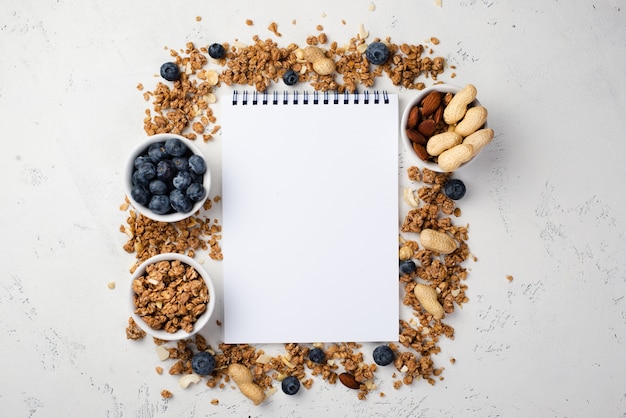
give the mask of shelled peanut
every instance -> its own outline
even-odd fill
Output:
[[[428,94],[417,104],[412,107],[409,112],[405,129],[406,136],[410,140],[413,149],[420,159],[438,164],[440,169],[445,172],[454,171],[464,163],[475,157],[481,149],[493,139],[494,131],[485,127],[488,114],[486,107],[471,104],[476,100],[477,89],[472,84],[468,84],[457,93],[433,91]]]

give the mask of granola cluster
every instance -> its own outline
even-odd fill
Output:
[[[127,197],[119,209],[129,212],[126,221],[126,225],[120,225],[119,231],[125,233],[128,239],[123,248],[126,252],[135,254],[137,260],[130,270],[131,274],[143,261],[162,253],[181,253],[193,258],[197,250],[208,251],[209,257],[214,260],[223,260],[220,243],[221,237],[221,226],[216,219],[212,220],[202,215],[198,214],[174,223],[161,222],[152,220],[129,208],[129,202]],[[204,205],[203,209],[208,210],[212,207],[212,200],[208,198]],[[213,201],[219,202],[220,198],[216,196]]]
[[[356,91],[358,86],[372,87],[376,78],[386,74],[394,85],[410,89],[424,89],[425,85],[421,78],[430,78],[435,81],[446,69],[446,61],[442,56],[430,57],[435,51],[421,44],[394,44],[388,36],[384,41],[390,50],[390,59],[382,66],[371,66],[364,54],[367,45],[364,34],[358,34],[342,47],[334,40],[324,54],[336,63],[336,73],[321,76],[313,70],[312,64],[302,59],[300,47],[294,43],[282,48],[272,39],[262,39],[256,34],[249,46],[238,41],[233,44],[223,43],[227,53],[225,57],[211,62],[223,68],[220,72],[206,68],[209,63],[207,47],[197,48],[192,42],[188,42],[183,50],[170,49],[170,54],[176,64],[182,69],[180,79],[169,84],[158,82],[154,90],[143,92],[144,99],[152,102],[152,109],[145,109],[144,129],[147,134],[170,133],[180,134],[192,140],[200,137],[206,142],[211,140],[221,128],[210,106],[218,100],[213,92],[223,84],[251,86],[260,92],[265,91],[274,83],[278,83],[286,71],[292,70],[299,74],[299,82],[307,82],[318,91],[336,90],[340,93]],[[324,32],[307,37],[305,44],[310,45],[327,44],[328,38]],[[434,45],[440,43],[435,37],[429,41]],[[143,84],[139,84],[137,89],[144,90]],[[381,41],[377,37],[372,41]]]
[[[195,321],[205,312],[210,297],[207,286],[204,280],[194,268],[185,264],[178,260],[172,261],[162,261],[147,265],[144,273],[133,281],[132,285],[135,313],[140,317],[153,329],[174,333],[181,329],[192,333]]]
[[[197,48],[190,42],[180,51],[170,50],[171,55],[182,70],[180,80],[167,84],[158,82],[154,90],[143,93],[146,101],[152,100],[152,109],[145,110],[144,129],[149,134],[172,132],[209,141],[220,128],[210,106],[216,99],[215,92],[222,84],[248,86],[263,92],[278,82],[287,70],[295,71],[301,83],[306,82],[315,90],[356,91],[359,86],[372,87],[378,77],[387,76],[396,87],[421,90],[426,87],[421,78],[431,78],[434,82],[448,68],[443,57],[434,57],[432,48],[418,44],[394,44],[388,36],[384,41],[390,50],[390,59],[381,66],[371,66],[365,56],[367,33],[360,33],[343,46],[330,41],[320,25],[319,34],[306,37],[306,45],[329,45],[324,54],[335,62],[336,69],[333,74],[322,76],[315,73],[310,63],[302,59],[301,48],[295,44],[281,46],[275,41],[254,36],[249,46],[237,41],[232,44],[223,43],[227,52],[224,58],[208,62],[206,47]],[[410,167],[406,173],[415,186],[419,204],[407,213],[400,229],[400,260],[415,260],[417,267],[414,273],[398,276],[404,305],[412,309],[412,315],[399,321],[399,342],[388,344],[395,354],[393,387],[397,389],[423,379],[432,384],[442,379],[443,367],[436,367],[433,357],[440,352],[440,338],[454,338],[454,329],[444,322],[446,317],[438,320],[422,308],[413,291],[418,282],[434,287],[447,316],[469,299],[465,296],[467,272],[462,265],[470,255],[467,244],[468,226],[456,226],[452,220],[462,213],[453,200],[443,195],[442,186],[451,175]],[[345,372],[358,382],[357,397],[364,400],[377,387],[376,375],[380,366],[365,361],[362,345],[355,343],[311,344],[286,344],[280,354],[271,355],[252,345],[241,344],[210,346],[202,335],[196,334],[192,339],[174,342],[153,339],[157,349],[166,350],[165,361],[170,363],[168,374],[184,376],[193,373],[191,363],[194,353],[206,350],[215,356],[216,366],[211,374],[203,377],[209,388],[224,388],[231,382],[226,370],[231,363],[243,364],[252,371],[255,383],[271,394],[286,376],[296,376],[307,390],[318,380],[334,385]],[[212,260],[221,260],[221,228],[216,219],[212,221],[200,213],[174,224],[155,222],[130,210],[126,224],[119,228],[129,238],[123,249],[136,255],[137,261],[131,271],[150,256],[167,252],[180,252],[193,257],[198,250],[208,251]],[[441,255],[423,248],[411,236],[426,228],[447,232],[458,242],[458,249],[449,255]],[[128,339],[142,339],[145,335],[130,318],[126,331]],[[314,363],[307,356],[313,347],[324,350],[324,363]],[[219,72],[206,68],[209,63],[223,67]],[[279,37],[278,27],[274,24],[267,28]],[[431,38],[431,45],[439,45],[439,39]],[[162,374],[165,367],[157,366],[156,373]],[[212,202],[208,199],[204,210],[210,209]],[[128,210],[127,200],[121,210]],[[163,397],[172,395],[165,390]]]

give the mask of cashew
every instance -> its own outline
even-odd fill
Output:
[[[457,124],[454,131],[463,137],[465,137],[473,133],[481,127],[482,127],[487,119],[488,113],[486,108],[482,106],[477,106],[469,108],[466,112],[465,115],[461,121]]]
[[[187,388],[190,384],[194,384],[199,383],[201,379],[199,375],[198,375],[194,373],[190,374],[187,374],[182,376],[179,380],[179,385],[183,388]]]
[[[477,92],[476,88],[472,84],[468,84],[463,89],[456,93],[444,110],[444,120],[448,125],[452,125],[462,119],[466,112],[468,104],[475,100]]]
[[[437,320],[441,319],[444,314],[444,310],[442,306],[439,302],[437,298],[437,294],[436,290],[428,285],[424,284],[417,284],[414,289],[414,293],[422,307]]]
[[[256,405],[261,404],[265,398],[265,394],[262,388],[258,385],[254,383],[252,373],[246,366],[235,363],[228,366],[228,374],[232,380],[236,383],[240,391]]]
[[[457,169],[464,163],[470,160],[475,155],[473,145],[462,143],[445,151],[440,154],[437,161],[440,168],[445,172],[451,172]]]
[[[420,234],[420,240],[424,248],[442,254],[450,254],[458,248],[455,240],[451,236],[444,232],[440,232],[432,229],[423,229]]]
[[[427,143],[427,151],[430,155],[434,156],[438,156],[444,151],[453,147],[461,143],[463,138],[458,133],[449,131],[448,132],[444,132],[435,135],[430,138]]]
[[[303,51],[303,58],[309,62],[313,64],[313,69],[317,74],[322,75],[327,75],[332,74],[335,70],[335,64],[333,60],[329,58],[327,58],[323,50],[317,47],[313,46],[307,46]]]
[[[409,206],[414,207],[418,207],[419,203],[415,196],[414,191],[410,188],[405,188],[403,191],[403,199]]]
[[[170,354],[168,349],[164,346],[162,345],[160,345],[156,347],[157,357],[158,355],[159,360],[163,361],[169,358]]]
[[[493,129],[489,128],[485,128],[477,131],[466,137],[463,141],[464,144],[469,144],[473,146],[474,155],[478,154],[479,151],[493,139],[494,135]]]

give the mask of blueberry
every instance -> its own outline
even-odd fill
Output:
[[[384,366],[391,364],[394,360],[395,356],[393,351],[388,345],[382,345],[375,348],[373,352],[373,357],[374,361],[377,365]]]
[[[210,45],[208,49],[208,53],[210,57],[216,59],[220,59],[224,57],[226,52],[225,49],[222,44],[216,43],[214,43]]]
[[[201,183],[202,185],[203,181],[203,174],[198,174],[192,171],[189,171],[190,174],[192,178],[192,182]]]
[[[449,198],[455,200],[461,199],[465,195],[466,191],[466,187],[462,181],[458,179],[450,179],[444,184],[443,189],[444,194]]]
[[[156,169],[154,165],[150,162],[147,162],[140,164],[136,171],[138,172],[138,177],[146,180],[146,182],[153,179],[156,175]]]
[[[154,195],[165,195],[169,193],[169,188],[165,182],[161,180],[157,179],[153,180],[149,183],[149,191]]]
[[[187,171],[179,171],[174,177],[172,181],[173,185],[176,189],[185,190],[189,187],[192,182],[191,174]]]
[[[167,195],[153,195],[148,204],[148,208],[155,213],[161,215],[165,214],[169,212],[171,208],[170,201]]]
[[[283,80],[286,85],[291,86],[297,84],[299,80],[299,78],[297,74],[294,70],[290,69],[289,70],[285,72],[283,76]]]
[[[206,193],[206,191],[204,187],[201,183],[194,182],[187,188],[186,193],[187,197],[193,202],[197,202],[201,200],[205,197]]]
[[[138,170],[134,170],[132,176],[132,185],[135,186],[141,186],[145,188],[148,184],[149,180],[142,176],[140,172]]]
[[[186,171],[189,169],[188,160],[186,157],[175,157],[170,161],[172,161],[175,167],[178,171]]]
[[[171,207],[177,212],[186,213],[192,211],[193,205],[191,201],[182,190],[175,189],[170,193],[169,198]]]
[[[387,47],[384,43],[380,42],[373,42],[368,45],[366,52],[366,57],[370,63],[377,65],[382,65],[388,60],[389,56],[389,51]]]
[[[193,154],[195,155],[190,156],[188,160],[190,170],[195,173],[198,174],[203,174],[206,170],[206,164],[204,160],[201,156],[197,155]]]
[[[170,81],[177,81],[180,77],[180,72],[178,66],[173,62],[165,62],[160,68],[160,74],[165,80]]]
[[[142,154],[142,155],[137,156],[134,161],[134,167],[137,168],[143,163],[152,161],[146,154]]]
[[[139,185],[134,185],[131,189],[131,197],[138,203],[142,205],[147,205],[150,199],[150,193],[143,186]]]
[[[213,355],[206,351],[202,351],[195,354],[192,358],[192,368],[193,372],[199,375],[207,375],[213,372],[216,366],[216,361]]]
[[[410,275],[414,273],[417,269],[417,267],[414,261],[410,260],[404,260],[406,261],[401,261],[399,266],[400,274],[403,275]]]
[[[184,156],[188,149],[186,145],[178,138],[173,137],[169,138],[165,141],[164,147],[165,151],[171,156],[176,157],[180,157]]]
[[[158,142],[150,145],[148,149],[148,155],[151,161],[155,164],[163,160],[169,156],[166,151],[163,143]]]
[[[171,181],[175,177],[176,171],[174,164],[171,160],[163,160],[158,163],[156,168],[157,178],[167,183]]]
[[[309,351],[309,358],[312,362],[322,364],[325,360],[325,354],[323,350],[319,348],[314,348]]]
[[[300,387],[300,383],[298,379],[294,376],[286,376],[282,381],[281,386],[284,393],[288,395],[294,395],[298,392]]]

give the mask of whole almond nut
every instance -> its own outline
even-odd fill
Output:
[[[437,125],[438,124],[443,120],[444,104],[440,105],[434,113],[433,118],[433,119]]]
[[[427,119],[423,121],[418,125],[418,130],[423,136],[428,137],[432,136],[434,132],[436,127],[436,122],[432,119]]]
[[[410,111],[407,120],[407,128],[413,128],[417,126],[419,121],[420,115],[419,108],[415,105]]]
[[[426,145],[426,138],[418,131],[414,129],[407,129],[406,132],[407,137],[413,142],[416,143],[423,145]]]
[[[349,388],[354,389],[359,389],[360,387],[360,383],[356,381],[355,377],[351,374],[345,372],[338,375],[339,379],[343,385]]]
[[[441,92],[433,91],[426,96],[421,102],[422,106],[422,110],[421,111],[423,116],[428,116],[433,113],[437,110],[441,103]]]
[[[421,160],[426,161],[428,160],[429,156],[429,155],[426,149],[423,145],[413,142],[412,145],[415,152]]]

